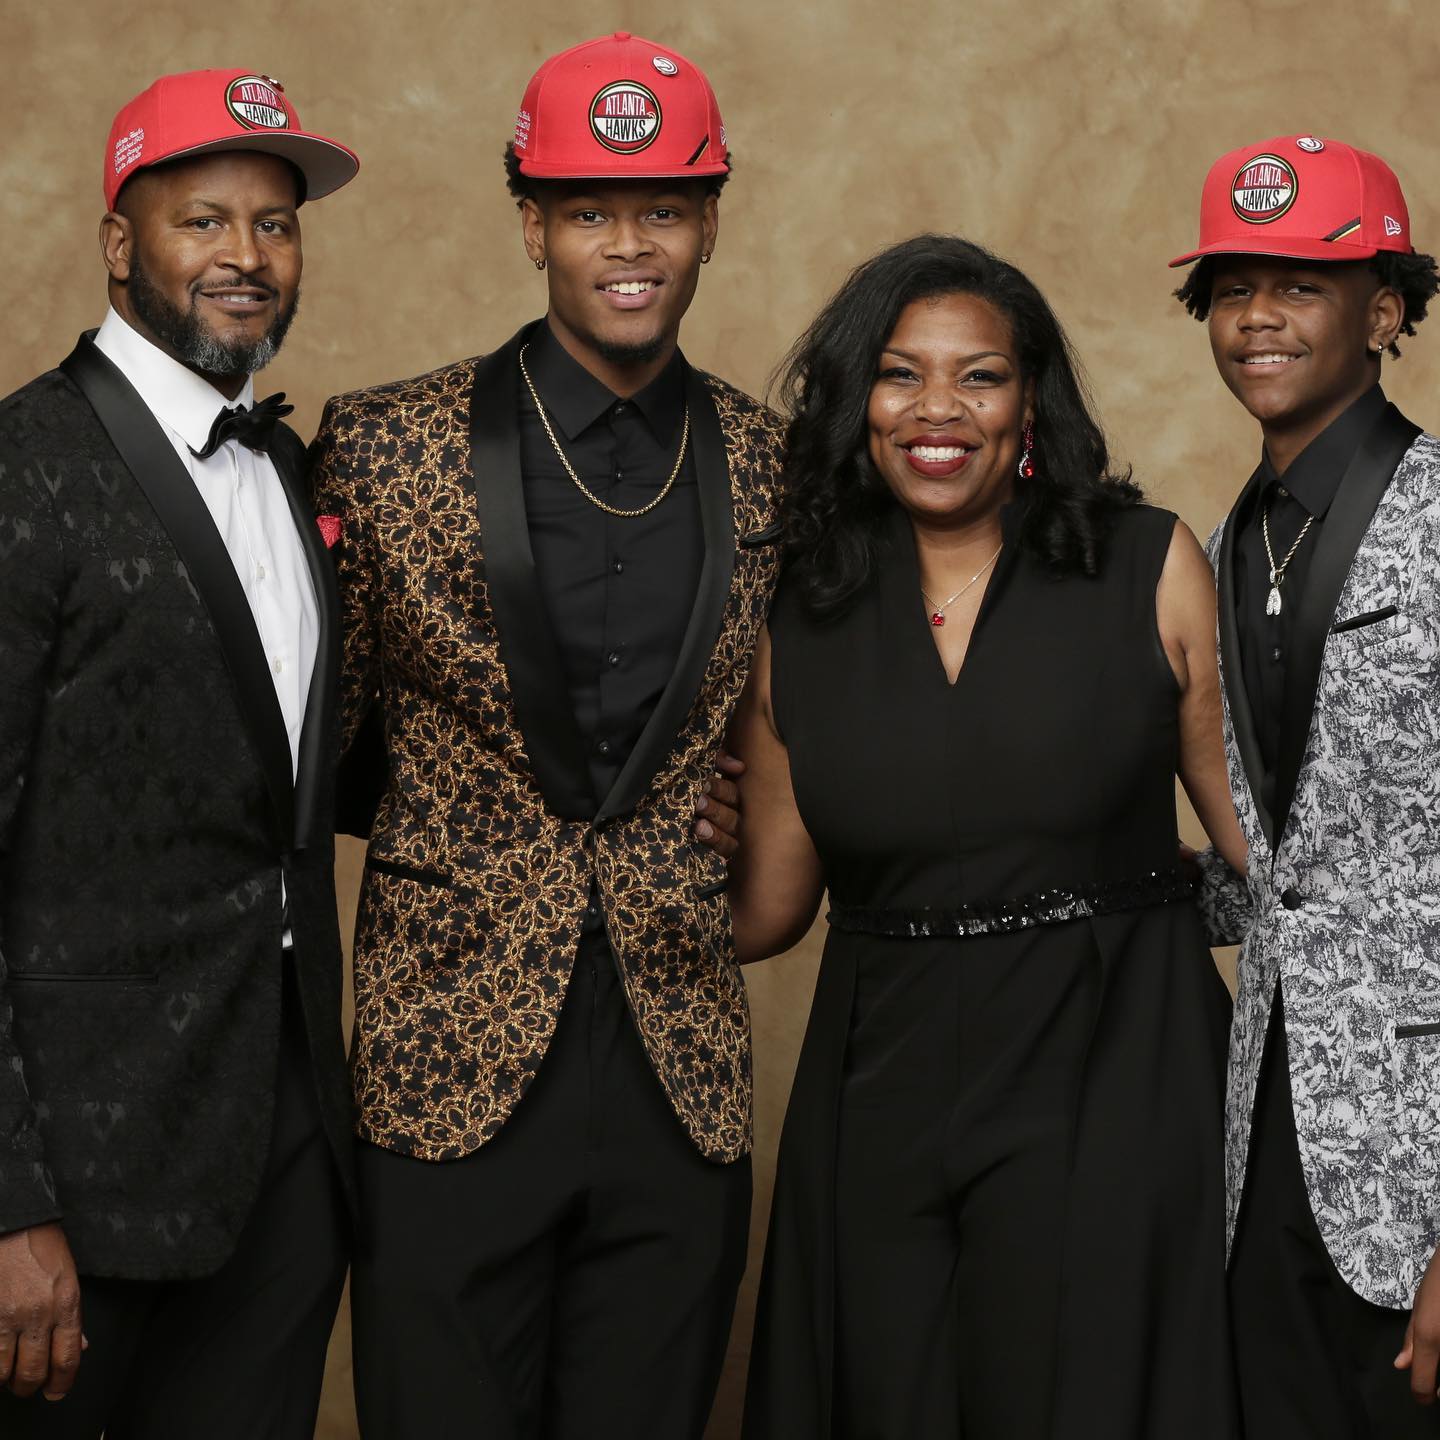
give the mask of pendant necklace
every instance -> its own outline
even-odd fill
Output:
[[[1272,546],[1269,527],[1269,506],[1262,514],[1262,531],[1266,554],[1270,565],[1269,576],[1270,587],[1265,609],[1266,616],[1277,616],[1282,612],[1281,586],[1288,566],[1312,525],[1315,517],[1311,515],[1306,520],[1304,525],[1282,560],[1277,564]]]
[[[928,622],[934,627],[943,627],[946,622],[945,612],[951,604],[970,589],[990,568],[998,558],[1003,548],[1003,541],[1001,546],[965,584],[941,604],[937,605],[925,591],[921,589],[922,598],[931,609]]]

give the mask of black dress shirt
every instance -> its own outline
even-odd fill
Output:
[[[597,810],[619,775],[677,663],[695,599],[705,549],[691,446],[670,493],[644,517],[613,517],[587,499],[569,477],[520,377],[520,454],[529,531],[539,587],[560,653],[575,716],[587,748]],[[542,321],[525,351],[525,362],[560,446],[579,476],[598,497],[619,509],[636,510],[658,495],[675,466],[684,428],[687,364],[678,351],[659,376],[635,396],[622,400],[574,360]]]
[[[1282,476],[1277,476],[1267,454],[1263,454],[1251,501],[1237,521],[1235,556],[1235,596],[1243,678],[1257,734],[1263,767],[1262,801],[1273,816],[1275,797],[1275,766],[1280,746],[1285,680],[1293,630],[1312,557],[1346,468],[1388,403],[1378,384],[1340,415],[1297,456]],[[1268,506],[1271,546],[1277,562],[1282,561],[1309,518],[1314,520],[1287,567],[1280,588],[1282,607],[1279,615],[1266,615],[1270,568],[1261,523]]]

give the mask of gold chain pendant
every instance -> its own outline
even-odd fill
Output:
[[[681,470],[688,446],[690,423],[688,404],[685,410],[681,446],[671,473],[661,490],[651,501],[638,509],[626,510],[611,506],[593,493],[583,482],[561,447],[525,364],[527,345],[520,350],[519,361],[522,374],[546,434],[553,448],[572,482],[589,501],[607,514],[619,518],[637,518],[650,512],[664,500],[672,488]]]

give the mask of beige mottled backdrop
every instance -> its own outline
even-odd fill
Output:
[[[54,364],[104,311],[97,242],[102,148],[114,110],[160,72],[243,64],[281,77],[307,125],[351,143],[364,162],[353,186],[303,212],[307,257],[304,313],[270,379],[298,402],[297,424],[308,437],[327,393],[414,373],[493,346],[543,307],[543,284],[523,256],[499,161],[526,78],[549,52],[624,27],[683,51],[707,69],[720,99],[738,169],[724,196],[722,238],[685,331],[689,358],[758,393],[787,345],[850,266],[880,246],[923,229],[957,230],[1025,266],[1054,302],[1083,356],[1115,445],[1156,500],[1178,510],[1202,536],[1220,516],[1255,459],[1256,440],[1213,373],[1203,332],[1171,300],[1166,258],[1190,246],[1204,170],[1220,151],[1274,134],[1313,131],[1384,152],[1406,184],[1419,245],[1440,248],[1440,161],[1435,153],[1440,31],[1434,0],[1069,0],[1065,3],[836,0],[813,5],[737,0],[727,5],[413,0],[407,5],[368,0],[255,1],[219,9],[176,0],[0,0],[0,52],[8,59],[0,100],[0,317],[0,394]],[[818,935],[792,955],[750,970],[758,1068],[757,1205],[752,1259],[712,1436],[735,1436],[774,1148],[813,981]],[[1440,333],[1422,335],[1386,383],[1414,419],[1440,428]],[[319,1436],[354,1436],[346,1317],[341,1314]],[[360,854],[354,846],[342,855],[342,909],[352,916]]]

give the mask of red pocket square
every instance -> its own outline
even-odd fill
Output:
[[[327,548],[333,548],[340,540],[342,529],[342,519],[337,515],[326,514],[317,516],[317,523],[323,540]]]

